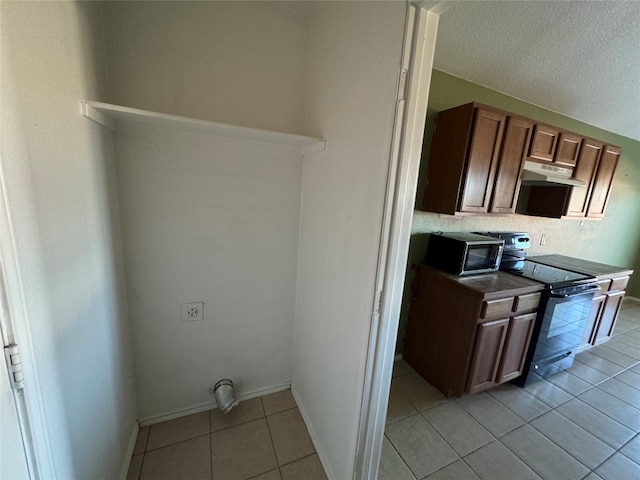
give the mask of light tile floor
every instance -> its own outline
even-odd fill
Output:
[[[141,428],[139,433],[126,480],[161,480],[165,479],[212,480],[301,480],[327,480],[307,430],[290,390],[284,391],[242,402],[226,416],[216,409]]]
[[[640,479],[640,302],[626,299],[623,304],[613,337],[609,342],[577,355],[573,368],[523,389],[508,383],[475,395],[451,399],[445,398],[401,360],[395,363],[389,403],[379,480],[458,480],[475,479],[492,480],[535,479],[556,480],[625,480]]]

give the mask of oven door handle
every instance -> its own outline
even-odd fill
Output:
[[[562,290],[550,290],[550,296],[556,298],[568,298],[574,296],[589,294],[599,290],[599,286],[596,284],[592,284],[585,289],[578,292],[572,293],[563,293]]]

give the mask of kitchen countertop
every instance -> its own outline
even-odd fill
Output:
[[[544,255],[527,257],[527,260],[568,270],[578,273],[595,276],[600,280],[616,277],[624,276],[628,276],[634,273],[632,269],[614,266],[576,258],[562,255],[552,254],[554,255]]]
[[[485,300],[490,300],[494,298],[500,298],[508,296],[522,295],[536,292],[544,290],[545,284],[516,275],[501,271],[467,276],[459,276],[443,272],[421,264],[419,268],[431,269],[450,281],[457,283],[477,293]]]

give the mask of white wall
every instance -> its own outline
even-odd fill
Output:
[[[403,2],[321,2],[310,26],[306,133],[327,138],[327,152],[305,157],[303,170],[301,227],[293,361],[293,385],[301,407],[314,433],[319,452],[332,478],[349,480],[353,474],[366,358],[373,308],[374,286],[398,80],[406,7]]]
[[[27,359],[33,356],[38,373],[44,402],[44,429],[37,431],[38,435],[49,435],[53,458],[53,477],[69,479],[116,478],[120,475],[130,438],[135,428],[135,405],[131,363],[122,285],[117,214],[111,193],[114,179],[111,141],[100,127],[79,116],[79,99],[99,96],[103,79],[102,20],[100,6],[92,3],[69,3],[1,2],[3,70],[9,65],[13,73],[14,84],[2,83],[2,165],[24,288],[26,315],[19,319],[18,332],[25,330],[24,322],[28,322],[33,338],[33,351],[22,355]],[[34,375],[25,378],[28,385],[38,380]],[[8,118],[12,130],[4,123]],[[22,346],[28,345],[23,335]]]
[[[149,110],[226,123],[301,134],[304,126],[305,76],[307,39],[306,10],[298,11],[276,2],[137,2],[105,2],[105,26],[108,49],[109,94],[103,101]]]
[[[301,154],[207,138],[208,147],[194,145],[183,135],[160,134],[156,147],[146,143],[141,130],[118,135],[117,151],[130,312],[134,342],[139,414],[143,420],[213,404],[207,391],[217,379],[228,376],[235,379],[239,393],[248,394],[290,382],[301,173]],[[104,2],[107,54],[108,94],[99,100],[133,107],[232,124],[296,133],[304,131],[308,9],[293,9],[274,2]],[[179,304],[192,300],[206,302],[204,323],[180,323]]]
[[[139,416],[143,420],[200,407],[210,408],[215,405],[207,390],[220,378],[233,378],[238,394],[248,395],[291,382],[291,358],[302,162],[301,149],[146,127],[127,126],[117,132],[116,153],[129,305],[129,315],[132,327]],[[180,303],[204,301],[204,320],[184,323],[180,319]]]

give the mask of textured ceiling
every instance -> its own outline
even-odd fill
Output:
[[[640,1],[476,1],[456,2],[440,18],[434,68],[626,137],[640,140]]]

